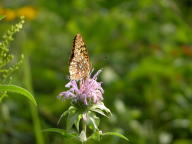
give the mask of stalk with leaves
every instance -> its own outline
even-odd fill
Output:
[[[4,34],[1,42],[0,43],[0,103],[4,97],[7,96],[7,92],[13,92],[18,93],[24,96],[29,99],[32,103],[36,105],[36,102],[32,94],[25,89],[15,85],[11,85],[12,73],[19,69],[19,67],[23,61],[24,56],[21,54],[19,59],[17,62],[15,57],[11,52],[10,48],[10,41],[11,43],[14,39],[13,36],[23,28],[24,21],[24,17],[21,17],[19,22],[16,24],[11,26],[11,28]],[[14,62],[15,60],[16,62]]]
[[[66,137],[74,137],[78,138],[81,142],[85,142],[91,139],[100,141],[101,137],[105,135],[112,135],[117,136],[126,140],[128,140],[126,137],[119,133],[114,132],[110,132],[104,133],[99,129],[100,119],[98,116],[99,115],[107,117],[107,118],[111,116],[111,111],[104,105],[103,101],[103,97],[104,91],[102,87],[102,82],[98,82],[97,79],[98,75],[101,73],[101,69],[92,76],[93,70],[90,73],[91,66],[87,50],[82,37],[80,34],[77,34],[74,39],[73,47],[71,56],[70,61],[69,71],[70,75],[70,80],[65,86],[68,90],[60,93],[58,97],[62,100],[70,99],[71,105],[61,116],[58,122],[59,123],[63,117],[67,116],[66,125],[66,130],[59,129],[55,128],[47,129],[44,131],[56,132],[61,134]]]

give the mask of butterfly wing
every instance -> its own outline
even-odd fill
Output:
[[[80,34],[77,34],[74,39],[73,44],[72,52],[71,55],[69,67],[70,79],[73,80],[80,80],[82,78],[88,77],[89,73],[90,73],[91,65],[90,67],[90,62],[87,49],[82,37]]]

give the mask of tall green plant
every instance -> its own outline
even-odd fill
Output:
[[[3,35],[3,39],[1,43],[0,44],[0,103],[7,94],[7,92],[11,92],[18,93],[24,96],[29,99],[31,103],[30,108],[32,114],[32,118],[34,123],[34,127],[37,141],[38,144],[43,144],[38,116],[37,114],[37,110],[35,109],[34,105],[37,105],[35,100],[33,96],[30,92],[25,89],[15,85],[10,85],[11,76],[13,72],[19,69],[19,67],[24,60],[24,56],[23,54],[20,55],[20,59],[17,62],[13,63],[13,62],[15,58],[13,54],[11,52],[9,48],[10,42],[14,40],[13,37],[15,33],[20,31],[22,29],[24,22],[24,17],[21,17],[20,21],[16,24],[11,26],[11,28]],[[25,69],[26,65],[27,59],[25,59],[26,62],[24,62],[24,67]],[[29,87],[31,86],[26,86],[28,89],[33,90]]]
[[[14,72],[19,69],[19,67],[23,61],[24,56],[21,53],[19,60],[15,62],[15,57],[13,53],[12,55],[10,48],[9,49],[10,43],[10,42],[14,40],[13,36],[22,29],[24,22],[24,17],[21,17],[19,22],[16,24],[11,26],[11,28],[4,34],[1,42],[0,43],[0,103],[4,97],[7,96],[7,92],[13,92],[18,93],[24,96],[29,99],[32,103],[36,105],[36,102],[34,98],[31,93],[24,89],[15,85],[10,85],[10,84],[12,77],[13,72]],[[1,18],[3,18],[2,16]]]

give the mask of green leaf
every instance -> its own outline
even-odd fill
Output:
[[[104,114],[104,115],[111,115],[111,111],[104,104],[103,102],[101,102],[94,105],[90,108],[91,111],[94,111],[103,115],[103,113],[106,113],[106,114]],[[103,111],[101,112],[101,111]],[[102,112],[104,112],[102,113]]]
[[[68,109],[68,111],[73,112],[77,110],[77,108],[73,106],[70,106]]]
[[[90,120],[92,124],[94,129],[98,129],[95,119],[91,117]]]
[[[89,141],[91,139],[99,141],[101,140],[102,131],[98,131],[98,130],[94,132],[88,139]]]
[[[60,117],[57,123],[57,125],[60,123],[61,119],[69,113],[71,112],[75,112],[76,110],[77,109],[73,106],[71,106],[67,109],[69,110],[64,111]]]
[[[60,134],[67,138],[75,137],[78,135],[75,133],[69,133],[62,129],[54,128],[47,128],[49,129],[44,129],[43,132],[52,132]]]
[[[128,138],[121,134],[116,132],[107,132],[102,134],[103,136],[108,135],[116,136],[121,138],[127,141],[129,141]]]
[[[70,130],[78,117],[79,113],[69,113],[67,119],[67,130]]]
[[[63,112],[59,119],[57,123],[58,126],[60,122],[63,117],[67,115],[69,111],[67,110]]]
[[[76,119],[74,123],[78,132],[79,132],[79,125],[80,121],[82,118],[82,114],[79,114],[77,119]]]
[[[92,109],[94,110],[90,110],[92,111],[100,114],[108,118],[109,118],[102,110],[98,109]]]
[[[4,91],[18,93],[24,96],[29,100],[31,101],[29,102],[32,102],[36,107],[37,105],[37,104],[32,94],[27,90],[21,87],[14,85],[0,85],[0,91]]]
[[[90,128],[94,130],[94,131],[97,130],[98,130],[99,123],[100,121],[99,117],[96,116],[93,112],[89,111],[88,116],[89,124]]]
[[[0,20],[4,19],[6,17],[4,15],[0,15]]]

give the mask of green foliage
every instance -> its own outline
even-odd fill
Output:
[[[192,46],[192,31],[191,27],[192,21],[192,13],[191,0],[112,0],[108,1],[100,0],[91,1],[81,0],[70,1],[64,0],[54,0],[50,1],[44,0],[24,1],[18,0],[9,3],[5,0],[1,4],[6,8],[17,9],[24,5],[31,5],[39,10],[36,18],[26,24],[24,35],[19,35],[18,41],[14,41],[14,48],[21,48],[28,53],[31,76],[32,85],[34,92],[38,99],[40,118],[43,128],[56,127],[59,115],[68,108],[69,104],[67,101],[62,103],[54,97],[65,88],[64,87],[68,80],[68,62],[72,45],[72,39],[76,33],[81,33],[85,40],[93,67],[97,69],[103,68],[102,79],[105,92],[104,97],[104,103],[114,114],[108,119],[97,114],[101,121],[99,127],[104,132],[110,131],[119,132],[129,137],[129,143],[134,144],[192,144],[192,125],[191,127],[192,115],[191,111],[192,107]],[[34,127],[31,123],[30,117],[28,114],[28,109],[22,109],[26,106],[25,100],[15,104],[15,99],[6,99],[3,104],[7,107],[1,109],[11,114],[11,119],[7,120],[0,116],[0,143],[4,144],[11,143],[17,144],[24,143],[35,143],[35,135],[32,130]],[[75,139],[66,139],[52,133],[44,133],[46,144],[55,144],[66,143],[79,144]],[[100,144],[125,144],[127,141],[111,136],[102,136]],[[13,82],[23,86],[22,80],[24,76],[16,72]],[[0,27],[1,33],[12,23],[2,20]],[[92,136],[96,138],[100,138],[99,130]],[[88,140],[87,144],[94,144],[99,142]],[[60,129],[67,129],[61,123],[58,127]],[[79,134],[81,131],[81,120],[79,126]],[[67,116],[60,122],[66,122]],[[87,136],[92,134],[88,129]],[[73,129],[77,129],[74,123]],[[28,10],[24,13],[28,14]]]
[[[100,118],[96,116],[96,113],[100,114],[104,116],[109,117],[111,114],[110,110],[105,106],[103,102],[99,102],[101,103],[94,104],[85,108],[85,105],[83,108],[78,106],[78,107],[73,106],[73,105],[68,108],[69,109],[64,112],[63,112],[59,119],[58,123],[58,125],[63,117],[64,119],[64,116],[67,116],[66,125],[67,131],[61,130],[63,129],[52,128],[44,130],[46,132],[53,132],[58,133],[64,136],[65,137],[69,135],[70,137],[71,135],[72,126],[75,125],[77,131],[76,132],[76,137],[82,142],[86,142],[87,140],[91,140],[91,139],[99,141],[101,140],[101,136],[110,135],[116,136],[126,140],[128,140],[126,137],[119,133],[113,132],[102,133],[99,129]],[[87,138],[87,128],[89,128],[93,131],[91,135]],[[79,125],[81,121],[82,125],[81,130]]]
[[[13,92],[16,93],[20,94],[24,96],[32,103],[36,106],[37,106],[37,104],[33,96],[30,92],[23,88],[15,85],[0,85],[0,92],[3,91]],[[0,100],[1,102],[1,98]]]
[[[111,115],[111,111],[105,106],[103,102],[101,102],[97,104],[90,107],[90,111],[92,111],[107,117]]]
[[[66,130],[55,128],[51,128],[47,129],[44,129],[43,132],[51,132],[61,134],[63,137],[68,138],[72,138],[77,136],[76,133],[71,133],[64,131]]]
[[[9,48],[10,42],[13,41],[13,35],[21,30],[22,26],[23,28],[24,19],[22,16],[21,19],[19,23],[11,26],[11,28],[3,35],[3,39],[0,43],[0,84],[9,83],[11,79],[12,79],[11,74],[18,69],[21,64],[23,59],[23,55],[21,55],[21,57],[19,61],[15,63],[13,63],[14,59],[14,55],[12,53],[11,55],[11,50]],[[0,98],[1,100],[7,95],[6,92],[7,91],[1,91],[0,94]],[[1,19],[5,18],[2,15]]]
[[[9,50],[10,42],[14,40],[13,38],[14,34],[18,32],[22,29],[24,22],[24,17],[21,17],[20,22],[14,25],[12,25],[10,29],[3,35],[3,39],[0,43],[0,85],[0,101],[5,97],[7,92],[11,92],[18,93],[24,96],[28,99],[35,105],[37,105],[37,104],[34,98],[31,93],[27,91],[27,90],[15,85],[6,85],[3,83],[9,83],[8,81],[12,79],[11,75],[14,71],[18,70],[23,60],[24,56],[22,54],[19,61],[14,63],[11,61],[14,61],[14,55],[12,54],[10,48]]]
[[[107,132],[102,134],[103,136],[110,135],[119,137],[126,140],[127,141],[129,141],[128,138],[121,134],[116,132]]]
[[[21,55],[21,59],[18,62],[14,63],[10,63],[14,60],[14,56],[11,52],[9,48],[10,42],[14,40],[13,37],[13,35],[21,30],[23,26],[24,22],[24,18],[22,16],[20,22],[14,25],[12,25],[10,29],[3,35],[3,39],[0,43],[0,83],[6,83],[8,80],[8,78],[11,79],[11,76],[10,76],[14,71],[18,69],[20,64],[21,64],[23,59],[23,55]]]

